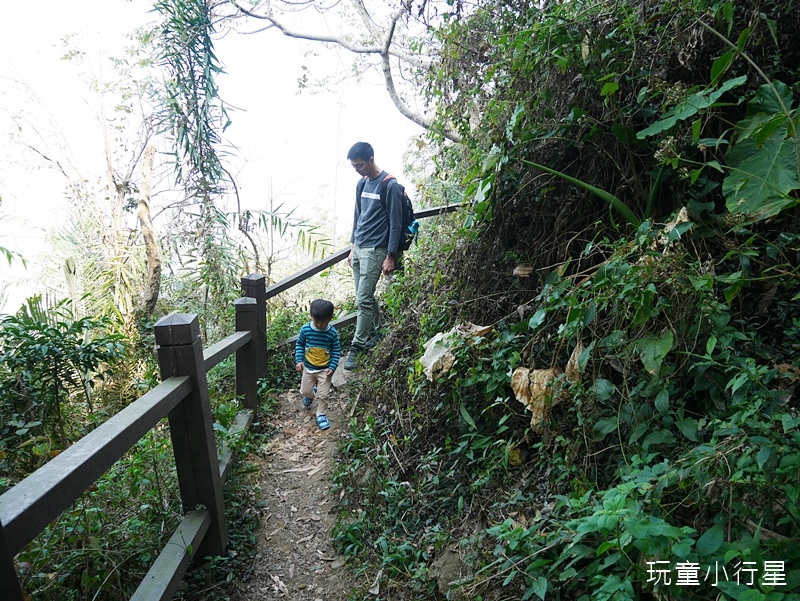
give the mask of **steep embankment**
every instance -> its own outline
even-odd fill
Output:
[[[435,82],[447,89],[447,118],[471,133],[463,148],[446,147],[435,156],[441,179],[421,189],[445,192],[455,173],[472,205],[471,215],[438,236],[430,231],[407,261],[407,273],[385,296],[392,330],[372,355],[371,367],[360,385],[357,421],[342,452],[340,515],[333,534],[347,557],[383,570],[385,595],[393,599],[718,599],[787,599],[800,592],[800,401],[796,392],[800,376],[800,162],[797,112],[798,12],[783,4],[746,2],[608,3],[553,3],[542,8],[489,3],[448,28],[443,64]],[[453,337],[446,369],[429,380],[417,363],[426,341],[467,323],[490,327],[484,334]],[[678,582],[679,564],[689,580]]]

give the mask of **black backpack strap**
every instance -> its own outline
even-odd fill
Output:
[[[390,181],[393,180],[397,181],[394,175],[388,174],[382,179],[379,193],[384,206],[385,211],[386,211],[388,215],[388,189]]]
[[[359,181],[357,185],[357,191],[356,189],[357,199],[361,200],[360,199],[361,195],[363,191],[367,180],[367,176],[363,176]]]

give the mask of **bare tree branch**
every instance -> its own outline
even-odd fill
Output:
[[[370,43],[364,44],[355,43],[341,36],[303,32],[290,29],[272,13],[258,14],[241,6],[236,0],[232,0],[232,3],[241,14],[269,22],[267,26],[256,31],[274,28],[280,30],[285,36],[302,40],[335,44],[355,54],[380,56],[385,86],[391,100],[399,112],[408,119],[426,129],[432,128],[432,121],[412,110],[399,94],[395,85],[392,71],[391,58],[396,58],[420,69],[431,68],[435,63],[434,59],[404,52],[395,41],[395,34],[399,18],[411,11],[411,0],[404,0],[400,8],[391,15],[385,34],[375,23],[362,0],[352,0],[352,4],[370,36]],[[455,142],[461,142],[462,138],[456,131],[445,131],[442,135]]]
[[[365,26],[369,31],[374,41],[382,37],[378,28],[369,14],[362,0],[352,0],[352,3]]]
[[[285,36],[303,40],[335,44],[355,54],[382,54],[383,46],[378,44],[368,45],[356,44],[342,37],[318,33],[309,33],[293,30],[289,28],[271,14],[261,14],[255,13],[241,6],[234,0],[233,5],[243,14],[257,19],[269,21],[269,25],[249,33],[255,33],[274,27],[280,30]],[[391,54],[419,68],[430,68],[434,63],[433,59],[410,54],[396,49],[390,49]],[[365,15],[366,22],[371,24],[370,32],[374,39],[380,39],[380,33],[372,23],[362,3],[357,0],[356,4],[360,6]],[[403,12],[392,20],[396,21]]]

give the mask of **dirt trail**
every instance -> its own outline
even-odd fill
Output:
[[[256,534],[258,550],[253,569],[247,577],[235,583],[231,595],[232,601],[287,599],[302,601],[346,601],[356,586],[344,564],[344,557],[335,552],[330,534],[335,518],[334,508],[336,501],[331,491],[335,449],[339,438],[346,435],[347,409],[341,389],[333,389],[329,399],[328,416],[332,427],[324,431],[318,430],[314,405],[309,409],[303,408],[298,391],[291,391],[282,395],[280,405],[272,415],[262,418],[269,421],[276,434],[259,457],[249,456],[249,460],[261,468],[257,478],[263,514]]]

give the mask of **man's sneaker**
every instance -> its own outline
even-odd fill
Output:
[[[326,416],[324,415],[319,415],[318,417],[317,415],[317,420],[320,430],[324,430],[329,428],[330,424]]]
[[[350,371],[355,369],[358,365],[358,357],[363,351],[358,348],[353,346],[350,351],[346,360],[343,365],[344,369]]]
[[[308,397],[303,397],[302,402],[304,407],[308,408],[312,405],[313,399]]]

